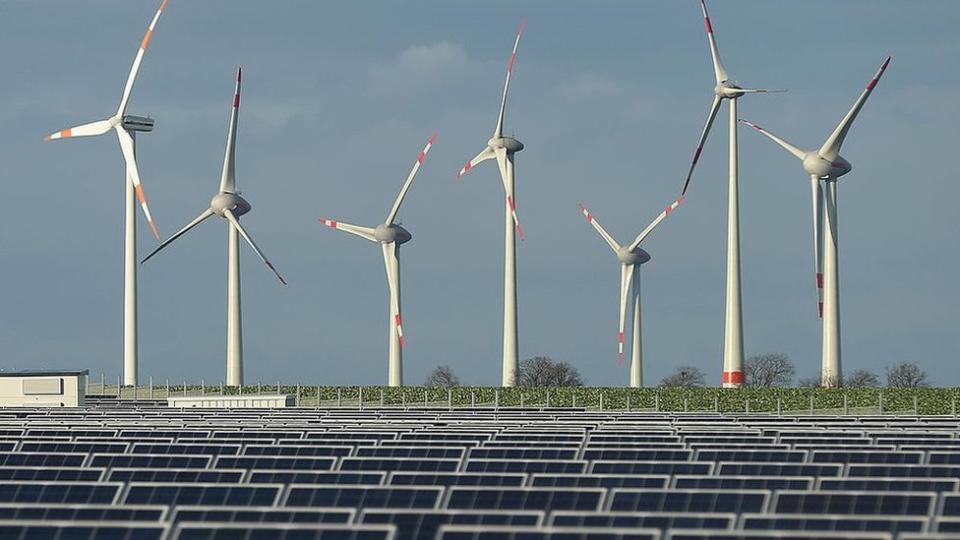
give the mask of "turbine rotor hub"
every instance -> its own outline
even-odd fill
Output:
[[[617,257],[622,264],[633,264],[631,265],[643,264],[649,261],[651,257],[648,252],[639,247],[638,247],[631,251],[627,245],[619,249],[617,253]]]
[[[832,177],[837,178],[846,174],[852,170],[852,165],[845,159],[839,155],[831,161],[824,158],[816,152],[810,152],[803,158],[803,167],[807,173],[819,177]]]
[[[403,244],[410,241],[412,237],[411,233],[401,226],[396,224],[392,225],[381,224],[375,228],[374,233],[375,238],[380,242],[384,244],[394,242],[398,244]]]
[[[226,210],[230,210],[234,215],[238,217],[247,213],[251,210],[251,206],[244,198],[237,194],[231,193],[219,193],[211,199],[210,207],[213,211],[222,216]]]
[[[524,146],[520,141],[513,137],[493,137],[488,142],[488,146],[493,149],[503,148],[507,150],[507,153],[511,154],[523,150]]]
[[[714,91],[715,95],[721,98],[732,99],[740,97],[745,94],[740,86],[724,81],[715,85]]]

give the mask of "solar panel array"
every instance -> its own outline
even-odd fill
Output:
[[[544,539],[819,538],[946,538],[960,534],[960,420],[950,417],[836,417],[623,412],[564,409],[373,409],[183,410],[104,400],[87,409],[0,410],[0,538],[263,539],[411,540],[416,539]]]

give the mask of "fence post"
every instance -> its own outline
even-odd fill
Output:
[[[166,386],[166,397],[169,398],[170,396],[170,388],[169,379],[167,379],[165,380]]]
[[[358,409],[361,410],[363,409],[363,394],[362,396],[363,386],[359,387],[358,405]]]
[[[187,386],[185,380],[183,382],[183,396],[186,396],[187,394]]]
[[[523,408],[524,408],[524,394],[522,390],[520,393],[520,407]]]
[[[152,400],[154,399],[154,388],[152,376],[150,376],[149,381],[149,399]]]
[[[338,387],[337,392],[337,406],[338,408],[342,407],[342,388]],[[318,388],[318,401],[319,399],[319,386]]]
[[[604,411],[604,394],[602,390],[601,389],[599,396],[599,405],[600,411]]]
[[[913,397],[914,414],[915,416],[919,415],[918,406],[918,396],[915,394]]]
[[[720,412],[719,407],[719,394],[715,394],[714,398],[715,412],[718,413]]]
[[[299,407],[300,402],[301,386],[299,382],[298,382],[296,386],[296,401]]]
[[[951,412],[952,416],[956,417],[957,416],[956,397],[957,396],[953,396],[952,401]]]
[[[201,379],[201,396],[204,396],[205,394],[205,383],[203,379]]]
[[[105,377],[104,372],[101,372],[100,383],[100,394],[102,397],[105,393]]]
[[[475,406],[475,391],[473,390],[471,390],[471,408],[474,408]]]
[[[575,393],[573,393],[572,401],[572,405],[575,409],[577,405],[577,394]]]
[[[809,402],[810,414],[813,415],[814,413],[814,395],[815,394],[811,393]]]
[[[881,391],[879,392],[878,393],[878,404],[879,414],[883,415],[884,411],[883,396],[883,392]]]
[[[281,393],[281,387],[279,379],[277,381],[276,389],[276,393],[279,394]]]
[[[121,377],[119,374],[117,377],[117,398],[118,400],[122,400],[122,394]]]
[[[425,410],[428,406],[428,395],[427,390],[424,390],[423,393],[423,398],[424,408]]]
[[[452,397],[452,389],[448,388],[448,410],[452,410],[453,406]]]
[[[258,381],[257,392],[258,396],[260,394],[262,394],[262,381]]]
[[[685,396],[683,402],[684,412],[688,412],[689,409],[688,398],[686,397]]]
[[[384,392],[382,388],[379,390],[380,400],[380,406],[381,408],[384,407],[385,403],[384,396]]]
[[[631,398],[630,394],[627,394],[626,401],[626,408],[627,412],[630,412],[631,408]]]
[[[548,409],[551,405],[550,400],[550,392],[548,389],[546,392],[546,406]]]
[[[402,392],[401,395],[401,403],[402,407],[404,410],[406,409],[405,392]]]
[[[495,398],[494,402],[494,406],[495,410],[499,410],[499,388],[495,388],[494,391],[494,398]]]
[[[843,411],[845,416],[848,416],[849,414],[848,396],[846,392],[845,391],[843,398]]]
[[[660,400],[659,393],[658,391],[655,395],[655,410],[656,412],[660,412]]]
[[[751,399],[747,398],[745,400],[745,413],[750,413],[750,400]]]
[[[320,408],[321,403],[320,392],[320,385],[316,385],[316,403],[315,410],[319,410]]]
[[[778,395],[777,402],[777,413],[778,417],[782,417],[782,397]]]

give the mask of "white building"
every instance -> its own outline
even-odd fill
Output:
[[[32,371],[0,372],[0,407],[75,407],[84,406],[88,374],[88,370],[70,370],[48,371]]]

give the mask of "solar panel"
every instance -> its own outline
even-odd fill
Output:
[[[343,458],[340,464],[340,470],[351,471],[414,471],[447,472],[457,471],[460,467],[460,459],[438,459],[418,458],[414,459],[402,458]]]
[[[466,464],[466,472],[509,473],[546,473],[569,474],[579,474],[585,472],[587,465],[587,461],[564,460],[560,461],[544,460],[469,460]]]
[[[240,506],[274,506],[278,501],[283,486],[262,484],[252,485],[200,484],[140,483],[130,483],[124,500],[125,504],[201,505]]]
[[[633,529],[547,528],[525,527],[500,527],[469,525],[443,525],[437,533],[436,540],[570,540],[574,539],[587,540],[657,540],[660,536],[659,530],[651,529]]]
[[[354,510],[347,508],[290,508],[254,507],[197,506],[176,506],[172,518],[173,523],[182,522],[260,523],[279,523],[302,524],[335,523],[352,523],[354,519]]]
[[[82,467],[88,455],[84,453],[73,453],[69,454],[61,453],[38,453],[17,452],[13,453],[0,453],[0,466],[7,467]]]
[[[113,503],[123,483],[78,482],[74,483],[60,482],[0,482],[0,502],[5,503],[75,503],[80,504],[97,503],[106,504]]]
[[[596,487],[611,488],[620,487],[643,488],[668,488],[669,475],[656,476],[650,475],[619,475],[601,474],[577,475],[533,474],[531,478],[531,486],[536,487]]]
[[[708,530],[676,529],[667,532],[666,540],[738,540],[767,539],[771,538],[771,533],[764,531],[730,531]],[[839,540],[891,540],[891,536],[887,533],[875,532],[834,532],[827,534],[821,531],[812,532],[806,531],[777,531],[775,538],[788,540],[794,539]]]
[[[804,462],[807,457],[807,452],[802,450],[789,451],[781,450],[697,450],[696,461],[750,462],[777,463],[797,463]]]
[[[679,475],[674,478],[674,487],[681,489],[752,489],[775,490],[807,490],[813,487],[814,479],[810,477],[776,477],[754,476],[687,476]]]
[[[336,457],[349,456],[354,450],[352,446],[329,446],[313,445],[290,444],[286,445],[246,445],[243,450],[243,455],[248,456],[260,455],[271,456],[332,456]]]
[[[518,487],[526,484],[527,474],[497,474],[475,473],[417,473],[397,472],[390,475],[389,484],[396,485],[452,486],[456,485],[469,486],[511,486]]]
[[[540,510],[544,511],[561,510],[599,510],[606,491],[602,489],[583,488],[578,489],[534,488],[495,488],[473,487],[451,487],[448,492],[447,508],[456,509],[521,510]]]
[[[583,459],[590,460],[621,461],[689,461],[693,455],[693,451],[689,450],[663,449],[642,449],[620,448],[588,448],[584,450]]]
[[[423,538],[432,540],[440,527],[447,524],[496,526],[500,525],[511,526],[539,526],[544,518],[542,512],[518,511],[505,512],[460,510],[455,512],[445,511],[379,510],[366,510],[361,515],[360,522],[366,524],[391,524],[397,527],[397,540],[409,540]]]
[[[388,447],[363,447],[357,448],[356,456],[361,457],[402,458],[412,458],[461,459],[464,454],[464,448],[460,447],[422,447],[400,446],[390,446]]]
[[[115,468],[110,471],[108,480],[126,482],[153,482],[176,483],[240,483],[243,479],[245,471],[239,470],[176,469],[150,469],[128,468]]]
[[[960,466],[946,465],[901,465],[851,464],[848,468],[847,475],[851,477],[902,477],[925,478],[960,478]]]
[[[0,481],[8,480],[27,481],[49,481],[54,482],[61,481],[74,482],[78,481],[85,482],[96,482],[102,478],[105,469],[95,468],[65,467],[61,468],[30,467],[0,467]]]
[[[960,452],[947,452],[931,451],[929,454],[929,459],[928,463],[935,464],[960,464]]]
[[[116,506],[108,504],[62,504],[40,503],[33,504],[23,503],[0,504],[0,520],[6,521],[17,520],[53,520],[76,521],[143,521],[154,522],[164,520],[166,513],[166,507],[160,506]]]
[[[135,454],[176,454],[181,455],[185,454],[192,455],[235,455],[239,454],[241,446],[238,444],[187,444],[179,443],[175,444],[150,442],[152,443],[135,443],[130,451]]]
[[[736,521],[736,514],[712,513],[699,513],[641,512],[581,512],[560,511],[551,513],[550,525],[555,528],[564,527],[638,528],[646,528],[667,529],[671,528],[726,529],[732,528]]]
[[[924,454],[923,452],[905,452],[861,451],[848,451],[844,452],[836,451],[813,451],[812,458],[812,462],[847,463],[869,463],[892,464],[918,464],[922,462]]]
[[[745,476],[796,476],[811,477],[840,476],[843,466],[839,464],[805,464],[783,463],[740,463],[729,462],[718,464],[719,468],[718,475]]]
[[[337,458],[329,457],[307,457],[261,456],[221,456],[216,459],[215,468],[238,469],[298,470],[332,470]]]
[[[646,475],[676,475],[680,474],[695,475],[706,475],[711,474],[715,464],[706,462],[659,462],[655,461],[637,462],[614,462],[594,461],[591,466],[591,474]]]
[[[930,492],[935,491],[939,492],[950,491],[956,492],[960,486],[960,479],[929,479],[907,478],[822,478],[819,483],[818,490],[845,491],[911,491]]]
[[[576,459],[579,449],[543,448],[497,448],[481,447],[479,448],[472,448],[469,453],[469,459],[501,459],[524,460],[557,460]]]
[[[949,533],[960,533],[960,519],[956,518],[940,517],[931,525],[931,529],[932,529],[938,532]]]
[[[91,458],[91,465],[95,467],[112,468],[201,468],[208,468],[211,461],[211,456],[191,455],[160,455],[138,454],[93,454]]]
[[[286,484],[298,483],[303,484],[360,484],[377,485],[385,483],[386,472],[350,472],[298,471],[251,470],[250,474],[249,483],[263,483]]]
[[[209,524],[182,522],[176,527],[173,537],[179,540],[328,540],[393,540],[395,532],[393,526],[373,525],[314,524],[307,525],[273,524]]]
[[[832,491],[810,492],[798,492],[782,491],[775,494],[773,509],[778,513],[886,515],[890,516],[907,515],[926,516],[930,514],[936,495],[932,493],[882,492],[877,493],[863,492],[838,492]]]
[[[326,507],[367,507],[371,508],[426,509],[436,508],[444,488],[436,487],[363,486],[309,485],[291,484],[283,506]]]
[[[924,532],[927,527],[927,517],[908,518],[902,517],[876,516],[822,515],[811,515],[795,514],[791,515],[775,514],[748,514],[741,517],[741,528],[748,530],[807,531],[859,531],[890,532],[895,534],[903,532]]]
[[[35,540],[46,539],[102,539],[121,540],[160,540],[166,537],[168,526],[162,523],[122,522],[107,522],[103,523],[94,521],[54,522],[24,520],[0,522],[0,538],[9,539]]]
[[[616,511],[637,511],[696,512],[760,512],[765,509],[768,496],[768,491],[752,490],[645,490],[615,489],[611,490],[609,510]]]
[[[47,442],[25,441],[21,443],[20,451],[25,452],[64,453],[91,453],[95,452],[110,453],[124,453],[128,451],[129,444],[125,443],[109,442]]]

